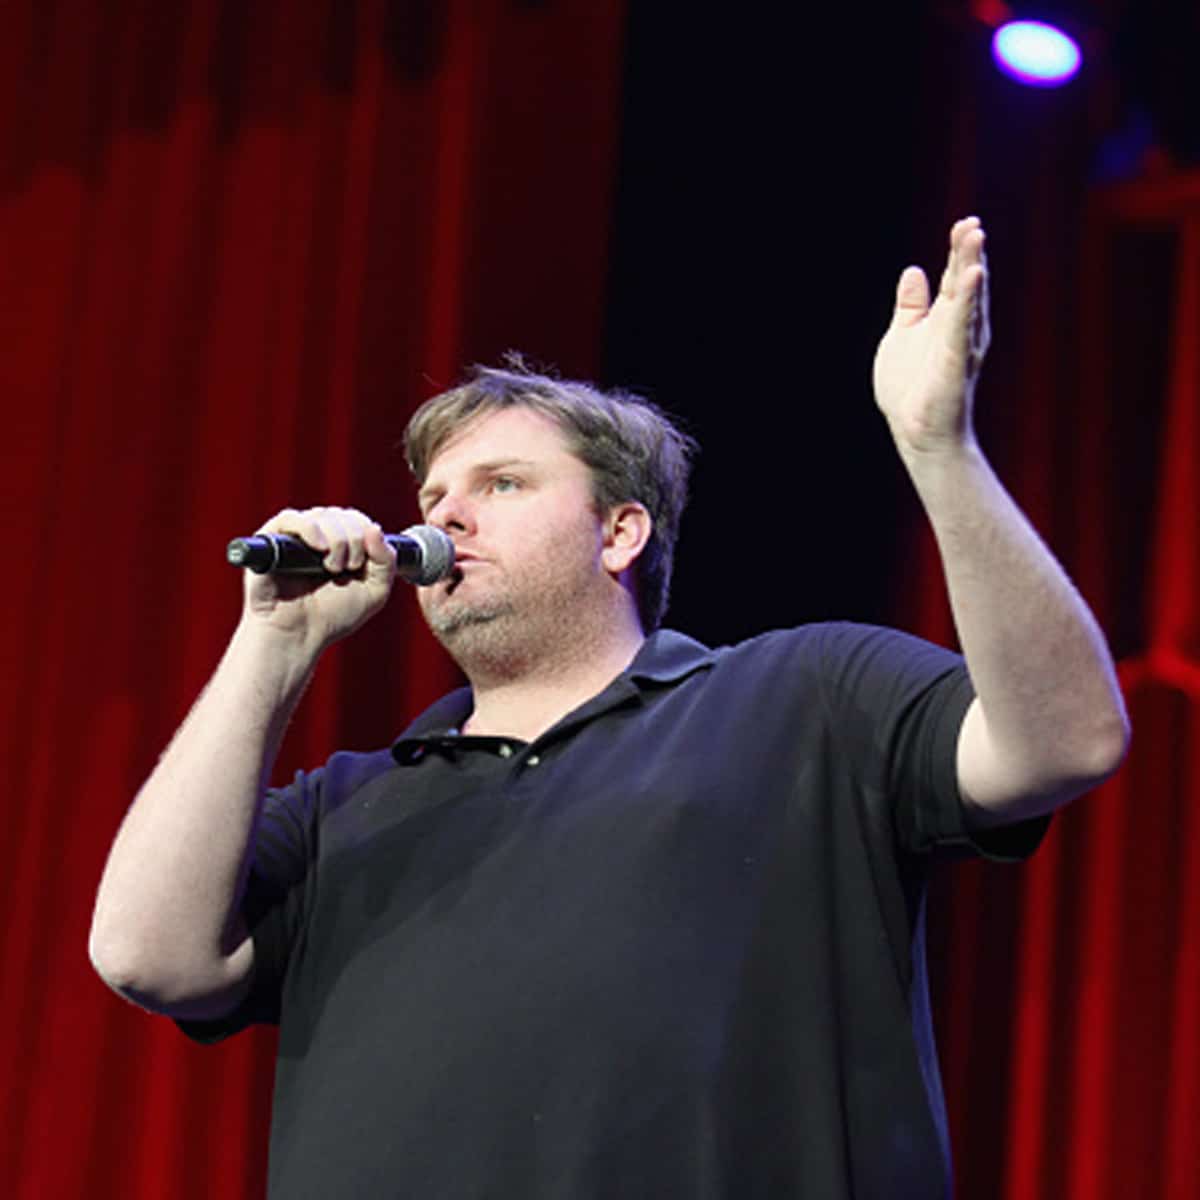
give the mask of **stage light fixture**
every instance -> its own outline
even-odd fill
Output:
[[[1060,3],[1007,3],[1002,0],[972,0],[973,15],[993,29],[991,49],[994,62],[1001,71],[1024,85],[1046,88],[1062,86],[1077,74],[1084,59],[1076,22],[1070,19],[1073,14]]]
[[[992,56],[1002,71],[1023,84],[1040,87],[1057,87],[1066,83],[1079,71],[1083,56],[1078,45],[1065,31],[1047,23],[1031,20],[1012,20],[999,27],[992,38]]]

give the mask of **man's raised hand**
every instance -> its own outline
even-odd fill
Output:
[[[985,235],[978,217],[960,219],[951,230],[949,255],[937,295],[931,303],[927,278],[919,267],[909,266],[900,275],[892,321],[877,349],[873,372],[876,401],[884,414],[902,455],[957,448],[974,440],[972,410],[974,389],[990,338]]]

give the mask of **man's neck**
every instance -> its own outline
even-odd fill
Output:
[[[543,661],[532,669],[510,678],[491,678],[481,681],[472,680],[475,708],[462,729],[465,734],[514,737],[526,741],[533,741],[569,713],[605,689],[632,661],[645,639],[638,628],[607,642],[603,648],[592,647],[586,655],[562,661]]]

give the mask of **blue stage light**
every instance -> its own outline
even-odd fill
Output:
[[[1024,84],[1041,87],[1055,87],[1064,84],[1076,74],[1082,62],[1082,56],[1078,44],[1060,29],[1042,22],[1030,20],[1016,20],[1008,22],[997,29],[992,40],[992,52],[997,65],[1006,73]]]

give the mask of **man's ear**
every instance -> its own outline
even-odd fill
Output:
[[[604,546],[601,557],[607,570],[614,575],[619,575],[631,567],[640,555],[652,533],[652,520],[646,508],[638,502],[628,501],[610,508],[604,523]]]

